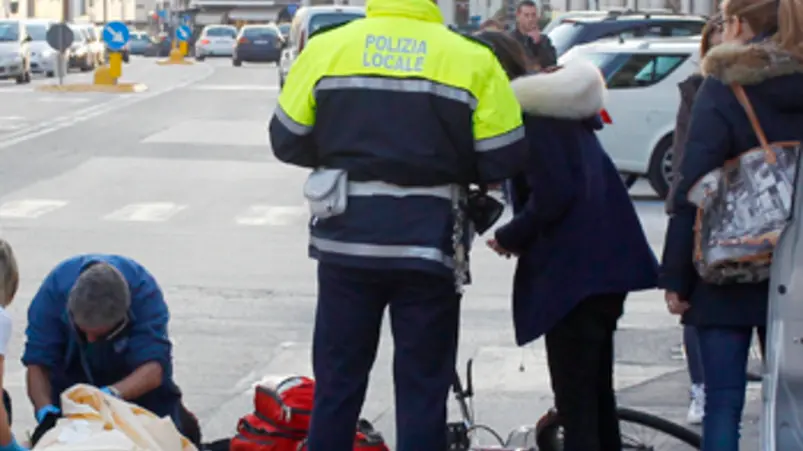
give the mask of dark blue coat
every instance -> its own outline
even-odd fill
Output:
[[[686,198],[690,188],[700,177],[741,153],[759,145],[745,113],[729,86],[733,82],[743,84],[769,141],[803,141],[803,66],[769,43],[746,44],[723,44],[711,50],[703,61],[703,71],[707,76],[697,95],[692,111],[691,123],[676,192],[673,198],[674,212],[669,221],[662,264],[660,285],[665,289],[679,293],[681,297],[690,301],[691,307],[684,319],[690,324],[701,326],[762,326],[766,324],[768,289],[768,283],[715,285],[702,282],[697,275],[692,260],[695,208]]]
[[[34,365],[42,366],[50,370],[53,393],[52,403],[59,405],[60,393],[79,382],[101,387],[117,383],[148,362],[159,362],[163,369],[164,385],[132,401],[162,417],[171,416],[177,424],[180,393],[173,381],[172,346],[168,336],[169,312],[160,288],[151,274],[138,263],[126,257],[112,255],[90,254],[69,258],[54,268],[46,278],[29,306],[25,348],[22,361],[25,366]],[[128,328],[115,339],[89,344],[85,343],[73,325],[66,308],[68,295],[83,269],[94,262],[105,262],[119,270],[126,279],[131,291],[131,303]]]
[[[496,231],[496,239],[503,248],[519,254],[513,293],[513,309],[517,344],[523,345],[545,334],[584,299],[595,294],[624,293],[656,287],[658,263],[648,243],[633,205],[614,165],[599,143],[595,131],[602,126],[597,114],[601,108],[605,87],[598,69],[592,63],[574,62],[555,73],[532,75],[514,80],[513,85],[525,113],[525,123],[530,149],[526,172],[511,181],[515,217]]]

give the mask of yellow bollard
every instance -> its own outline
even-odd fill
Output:
[[[112,52],[109,56],[109,63],[110,75],[115,78],[120,78],[122,74],[122,54],[118,52]]]
[[[182,56],[187,56],[188,52],[188,44],[186,41],[182,41],[179,45],[179,49],[181,53]]]
[[[173,49],[172,49],[169,55],[169,59],[168,60],[173,63],[181,64],[182,63],[184,59],[184,55],[179,49],[175,48]]]
[[[117,84],[117,77],[113,76],[109,67],[105,66],[101,66],[95,70],[94,75],[94,85],[112,86]]]

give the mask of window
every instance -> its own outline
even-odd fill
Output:
[[[45,41],[48,28],[48,26],[43,24],[27,24],[26,27],[26,32],[28,36],[30,36],[33,41]]]
[[[228,37],[232,38],[236,37],[236,29],[232,27],[216,27],[212,28],[208,28],[205,33],[206,36],[211,37]]]
[[[335,13],[333,14],[315,14],[310,20],[308,33],[311,35],[323,27],[333,26],[365,17],[361,14],[349,13]]]
[[[666,25],[669,29],[669,36],[694,36],[701,35],[705,23],[697,22],[684,22],[680,23],[673,23]]]
[[[8,22],[0,22],[0,42],[14,42],[19,41],[20,37],[19,30],[19,23],[10,21]]]
[[[255,28],[248,28],[243,31],[243,36],[252,39],[262,39],[275,38],[277,35],[277,30],[272,28],[266,27],[262,27],[258,28],[254,27]]]
[[[644,87],[656,84],[666,77],[689,57],[689,55],[678,55],[632,54],[624,63],[619,66],[618,70],[609,77],[608,82],[609,89],[616,89]]]

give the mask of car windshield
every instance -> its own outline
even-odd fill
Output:
[[[278,27],[281,33],[286,35],[287,34],[289,33],[291,26],[291,24],[287,23],[282,24],[278,25]]]
[[[81,43],[85,41],[85,36],[83,32],[79,29],[75,27],[70,27],[70,28],[73,33],[73,42],[76,43]]]
[[[19,31],[19,24],[16,22],[0,22],[0,42],[12,42],[20,40]]]
[[[309,33],[310,35],[322,28],[347,22],[365,17],[364,15],[357,13],[330,13],[328,14],[317,14],[312,17],[309,24]]]
[[[33,41],[46,41],[46,37],[48,28],[45,24],[27,24],[26,27],[26,31]]]
[[[228,37],[232,38],[236,37],[236,31],[234,28],[226,27],[216,27],[207,29],[205,35],[209,37]]]
[[[260,39],[275,38],[279,32],[275,29],[270,27],[255,27],[253,28],[248,28],[243,31],[243,36],[252,39]]]
[[[558,55],[561,55],[567,51],[576,43],[577,37],[582,30],[582,25],[576,22],[570,21],[564,21],[552,29],[548,34],[549,37],[556,50]]]

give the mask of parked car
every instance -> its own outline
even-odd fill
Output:
[[[76,68],[84,72],[92,70],[96,67],[97,63],[95,56],[92,51],[88,39],[86,31],[82,27],[72,24],[68,25],[73,33],[73,42],[70,48],[69,53],[68,68]]]
[[[286,41],[289,39],[289,35],[291,26],[291,23],[284,22],[286,23],[281,23],[277,25],[281,33],[282,38]]]
[[[151,44],[152,40],[150,36],[145,32],[133,31],[130,35],[129,47],[129,51],[131,55],[144,55]]]
[[[700,37],[661,39],[605,40],[575,47],[559,59],[559,65],[578,57],[590,60],[600,68],[606,79],[608,87],[608,97],[601,115],[606,125],[598,134],[600,140],[628,184],[632,186],[639,177],[646,177],[652,187],[662,198],[666,196],[671,179],[673,131],[680,99],[678,84],[699,69],[699,55]]]
[[[694,36],[700,35],[706,22],[705,17],[661,12],[657,14],[642,11],[638,12],[613,10],[602,16],[596,16],[576,17],[563,19],[547,33],[560,56],[576,45],[588,43],[602,39],[617,37],[624,39],[636,37],[671,37]]]
[[[232,58],[233,65],[237,67],[241,66],[242,62],[269,62],[278,63],[280,59],[282,49],[284,45],[284,40],[281,35],[279,28],[274,25],[247,25],[242,27],[237,37],[237,41]]]
[[[100,37],[102,36],[98,29],[93,24],[76,24],[77,27],[81,29],[84,33],[88,48],[88,50],[94,59],[94,67],[101,65],[106,61],[106,46]]]
[[[172,38],[168,33],[160,32],[156,37],[152,38],[148,48],[146,49],[145,56],[158,57],[165,57],[169,56],[172,46]]]
[[[328,5],[324,6],[313,6],[300,8],[295,15],[290,29],[289,38],[282,52],[278,70],[280,87],[283,87],[285,79],[293,63],[303,49],[309,37],[317,31],[325,27],[331,27],[365,17],[365,8],[357,6]]]
[[[198,61],[203,61],[206,57],[215,56],[231,57],[234,52],[234,48],[236,44],[237,28],[229,25],[207,25],[202,31],[197,43],[195,45],[195,56]]]
[[[31,19],[24,22],[27,35],[32,39],[29,44],[30,52],[30,64],[31,72],[37,74],[43,74],[48,77],[54,77],[58,69],[59,60],[58,56],[58,52],[49,45],[46,40],[47,30],[56,22],[45,20],[39,20]]]
[[[609,11],[585,10],[579,10],[575,11],[570,11],[558,13],[555,14],[548,23],[547,26],[542,29],[542,33],[547,34],[564,21],[571,19],[587,17],[603,17],[609,15]]]
[[[31,38],[27,35],[24,25],[20,20],[0,20],[0,79],[13,79],[19,84],[29,83],[31,81],[30,58],[30,47]]]

